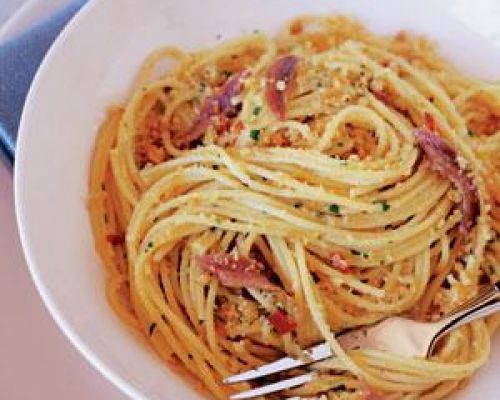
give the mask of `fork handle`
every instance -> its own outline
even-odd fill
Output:
[[[431,353],[434,346],[439,339],[451,331],[456,329],[475,320],[486,317],[499,311],[500,311],[500,282],[483,287],[476,296],[455,310],[452,314],[438,322],[441,328],[434,338],[433,342],[429,350],[429,354]]]

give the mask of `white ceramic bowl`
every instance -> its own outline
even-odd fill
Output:
[[[198,395],[160,363],[155,355],[119,322],[106,303],[104,292],[104,275],[94,250],[85,204],[89,161],[96,132],[108,104],[125,98],[136,69],[150,51],[167,43],[190,48],[215,44],[219,33],[225,38],[258,29],[274,32],[288,19],[303,13],[346,12],[357,16],[377,32],[392,32],[404,28],[429,35],[442,46],[442,52],[468,73],[491,79],[500,79],[500,3],[495,0],[388,1],[268,0],[91,0],[59,37],[41,66],[30,92],[23,115],[17,149],[15,177],[16,210],[23,247],[36,286],[57,323],[71,341],[94,366],[133,399],[199,399]],[[500,360],[497,356],[479,375],[467,391],[458,396],[463,399],[472,397],[486,400],[498,398],[498,384],[494,379],[500,372]],[[500,345],[498,338],[494,347],[498,357]]]

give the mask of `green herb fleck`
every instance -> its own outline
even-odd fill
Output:
[[[216,164],[212,165],[212,169],[215,170],[219,170],[219,165],[214,165]]]
[[[258,129],[252,129],[250,132],[250,136],[254,141],[258,141],[259,139],[260,134],[260,130]]]
[[[362,253],[362,255],[364,259],[368,259],[369,257],[368,253]]]
[[[473,131],[469,129],[467,131],[468,136],[473,137],[474,135]]]
[[[153,336],[152,335],[154,332],[157,326],[157,324],[156,323],[152,323],[149,328],[149,336]]]
[[[373,203],[379,203],[381,205],[383,213],[389,210],[390,209],[390,205],[384,200],[378,200]]]
[[[296,202],[294,205],[295,208],[299,208],[303,206],[303,203],[299,202]]]
[[[147,246],[148,248],[152,248],[153,246],[153,242],[148,242]]]
[[[329,209],[330,212],[335,214],[339,214],[340,211],[340,207],[336,204],[331,204],[328,209]]]
[[[260,106],[255,106],[253,110],[253,114],[254,116],[258,116],[262,109],[262,107]]]
[[[354,255],[358,256],[362,253],[354,249],[351,249],[350,251],[352,255]]]

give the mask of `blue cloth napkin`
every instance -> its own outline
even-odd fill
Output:
[[[36,72],[44,56],[57,36],[86,0],[76,0],[52,16],[28,29],[27,31],[4,43],[0,44],[0,149],[9,161],[13,162],[15,146],[19,122],[27,93]]]

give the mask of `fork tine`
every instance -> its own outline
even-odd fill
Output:
[[[309,364],[313,362],[322,360],[333,355],[330,346],[323,342],[322,344],[314,346],[304,352],[304,359],[298,359],[290,357],[285,357],[252,370],[246,371],[242,373],[228,377],[222,381],[226,384],[232,384],[244,381],[246,381],[262,377],[301,366]]]
[[[283,390],[288,389],[305,384],[315,379],[317,374],[314,371],[309,373],[305,374],[266,385],[232,395],[230,397],[231,400],[241,400],[248,399],[269,394]]]

